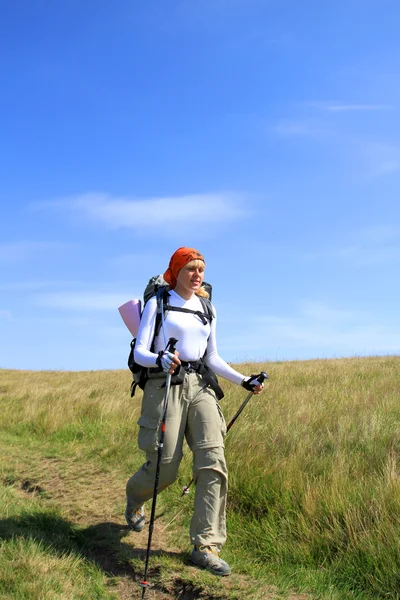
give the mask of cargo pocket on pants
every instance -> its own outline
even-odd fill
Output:
[[[142,415],[139,419],[137,423],[140,427],[138,437],[138,445],[141,450],[147,453],[152,453],[157,452],[158,448],[159,436],[159,422],[158,418],[150,418],[146,415]]]
[[[221,408],[218,402],[216,402],[218,411],[220,417],[221,425],[221,432],[223,437],[225,437],[227,432],[227,428],[225,419]]]

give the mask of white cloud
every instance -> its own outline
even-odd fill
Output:
[[[394,173],[400,171],[400,158],[398,159],[394,159],[383,162],[378,166],[376,170],[377,174],[385,174]]]
[[[42,254],[56,251],[65,247],[70,247],[70,244],[66,244],[58,242],[35,241],[23,240],[21,241],[9,242],[0,244],[0,262],[6,263],[19,262],[25,261],[33,258],[40,254]]]
[[[305,119],[303,120],[283,120],[277,123],[273,128],[274,131],[279,134],[284,136],[311,137],[317,138],[332,134],[332,130],[326,124],[316,119]]]
[[[34,297],[34,301],[36,305],[47,308],[77,311],[117,311],[118,307],[133,298],[132,292],[109,293],[83,292],[54,292],[56,293],[39,294]]]
[[[12,314],[10,310],[8,310],[0,309],[0,321],[3,320],[5,320],[10,321],[12,318]]]
[[[107,264],[126,271],[127,273],[131,273],[134,271],[136,278],[139,278],[139,274],[144,273],[148,276],[149,273],[156,272],[160,267],[160,256],[154,253],[149,252],[145,253],[133,253],[121,254],[107,259]]]
[[[358,103],[320,102],[306,102],[307,114],[297,118],[283,118],[274,125],[273,131],[281,136],[289,138],[307,138],[325,142],[332,144],[337,155],[342,159],[346,155],[345,170],[353,174],[358,170],[363,177],[378,177],[389,176],[400,172],[400,145],[391,141],[387,129],[388,115],[372,118],[371,112],[377,113],[390,110],[390,105]],[[377,129],[381,125],[383,141],[376,140]],[[356,113],[364,113],[362,132],[360,135],[360,120]],[[349,118],[340,118],[340,114],[353,113]]]
[[[304,301],[301,311],[304,316],[317,322],[324,322],[335,323],[352,321],[360,316],[359,310],[356,314],[352,311],[344,310],[331,307],[319,302],[313,301]]]
[[[395,144],[374,142],[363,143],[362,150],[369,165],[370,175],[379,176],[389,175],[400,171],[400,146]]]
[[[361,112],[372,111],[378,111],[390,108],[382,105],[328,102],[314,102],[305,102],[306,107],[311,108],[310,114],[297,119],[288,118],[280,120],[274,127],[274,131],[285,136],[321,137],[330,136],[337,133],[337,126],[328,115],[316,115],[315,109],[329,113]]]
[[[384,242],[392,240],[398,238],[400,239],[400,226],[392,225],[375,225],[377,226],[370,227],[361,231],[360,236],[367,241],[374,242]]]
[[[344,356],[380,353],[400,353],[400,327],[389,326],[378,321],[374,315],[364,311],[341,310],[337,308],[312,301],[306,301],[299,308],[297,314],[290,316],[262,315],[255,316],[253,320],[254,332],[250,335],[254,342],[253,348],[256,348],[256,338],[259,344],[261,340],[265,341],[270,354],[276,348],[280,348],[284,355],[286,347],[292,356],[297,347],[300,356],[320,356],[324,354],[328,356]]]
[[[43,280],[45,281],[20,281],[8,282],[0,283],[0,291],[5,292],[20,292],[44,289],[49,288],[53,289],[56,287],[69,287],[78,283],[73,281]]]
[[[312,102],[308,103],[308,104],[317,108],[331,112],[355,112],[376,111],[389,110],[391,107],[388,105],[373,104],[361,103],[345,103],[335,102]]]
[[[240,206],[246,199],[238,194],[226,193],[194,194],[190,195],[139,199],[128,197],[113,197],[107,194],[99,193],[88,193],[51,202],[43,202],[35,206],[40,208],[51,207],[66,211],[74,212],[84,216],[89,221],[101,223],[112,229],[127,227],[142,231],[148,228],[157,229],[159,236],[168,228],[182,225],[190,226],[191,220],[195,219],[196,227],[238,219],[249,215],[248,206]]]
[[[370,267],[379,265],[400,263],[400,227],[383,225],[359,231],[354,232],[347,234],[346,238],[337,242],[329,247],[327,243],[322,250],[306,254],[302,257],[306,260],[323,260],[328,259],[345,261],[347,266],[364,267]]]
[[[169,30],[175,31],[192,29],[206,31],[212,30],[216,28],[220,31],[220,26],[238,20],[242,20],[244,16],[251,14],[256,18],[260,10],[263,10],[265,0],[202,0],[200,3],[195,0],[178,0],[172,10],[169,5],[163,14],[163,19],[164,27],[168,27]]]

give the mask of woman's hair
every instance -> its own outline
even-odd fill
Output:
[[[205,286],[201,286],[195,293],[195,295],[207,298],[209,298],[209,294],[205,288],[203,287]]]
[[[186,264],[185,266],[188,267],[199,267],[203,266],[204,268],[205,264],[203,260],[198,259],[194,259]],[[194,293],[198,296],[209,298],[209,294],[206,289],[202,286]]]
[[[192,267],[196,268],[205,267],[205,264],[203,260],[197,259],[193,259],[195,260],[192,260],[187,263],[186,263],[185,267]]]

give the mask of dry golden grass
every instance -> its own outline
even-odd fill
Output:
[[[254,396],[230,432],[226,442],[230,481],[229,510],[229,541],[225,557],[237,567],[260,578],[270,577],[284,589],[290,582],[316,594],[317,598],[344,599],[398,598],[400,583],[400,555],[397,541],[400,535],[400,357],[356,358],[240,365],[239,370],[248,373],[266,370],[270,375],[263,394]],[[136,448],[137,419],[139,415],[141,392],[132,400],[129,394],[131,379],[128,371],[79,372],[35,372],[0,370],[0,427],[5,434],[19,438],[25,449],[36,440],[47,448],[47,461],[52,451],[81,464],[81,475],[77,475],[76,492],[87,511],[91,511],[90,499],[84,500],[84,473],[97,468],[100,473],[130,473],[144,460]],[[221,404],[228,422],[247,395],[243,389],[224,382],[225,398]],[[176,490],[169,490],[162,495],[161,505],[174,514],[179,503]],[[181,484],[190,479],[191,457],[187,453],[182,466]],[[187,507],[173,526],[186,526],[190,513],[190,499]],[[94,503],[101,501],[103,490],[97,489]],[[64,478],[73,476],[65,470]]]
[[[0,399],[2,399],[4,410],[0,416],[1,422],[7,424],[26,422],[41,424],[45,433],[53,432],[69,423],[74,423],[85,416],[97,421],[111,418],[119,420],[131,419],[132,411],[137,412],[139,403],[130,401],[127,392],[131,381],[130,374],[125,371],[98,371],[82,372],[46,371],[36,372],[12,370],[0,370]]]

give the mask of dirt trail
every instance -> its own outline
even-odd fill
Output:
[[[40,456],[37,452],[28,454],[20,448],[0,447],[0,451],[4,453],[17,476],[10,484],[17,488],[22,495],[37,495],[57,505],[68,522],[80,526],[87,543],[80,551],[102,569],[112,583],[110,587],[120,600],[140,599],[142,593],[139,584],[143,576],[144,559],[147,547],[148,527],[139,533],[130,532],[123,519],[125,482],[120,474],[106,473],[97,466],[76,459]],[[271,587],[262,588],[243,575],[233,574],[230,578],[218,579],[214,589],[198,581],[198,569],[190,565],[181,550],[174,547],[172,537],[165,529],[162,515],[158,515],[153,535],[149,579],[152,584],[146,591],[146,600],[192,600],[196,599],[221,600],[237,599],[256,600],[276,600],[285,598]],[[161,558],[171,561],[170,576],[159,577],[163,566],[159,564]],[[285,600],[312,600],[310,596],[290,594]]]

